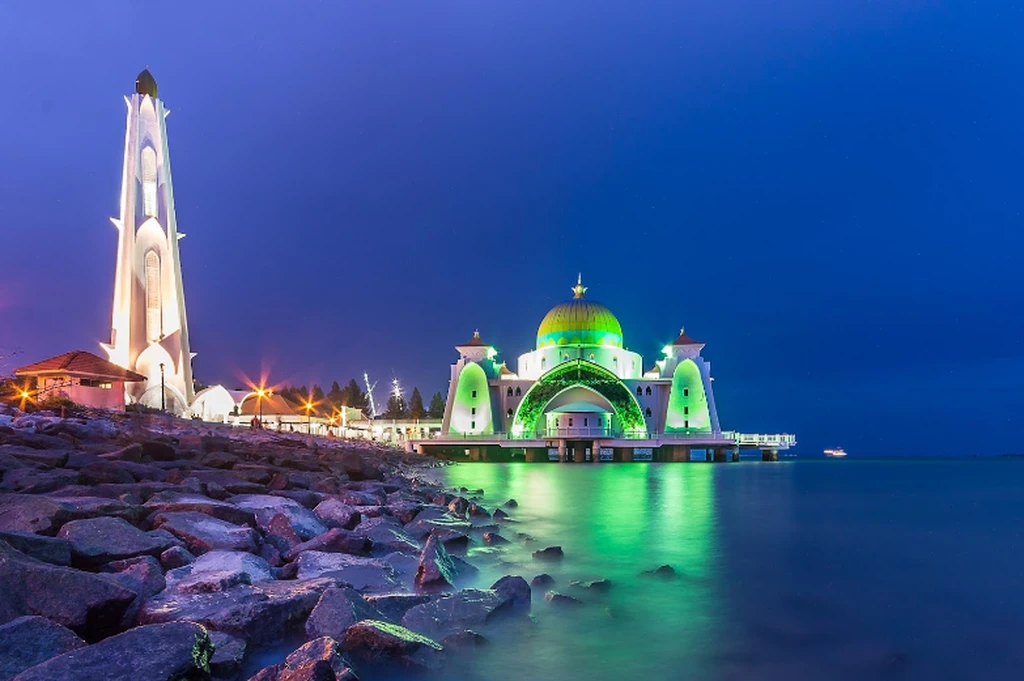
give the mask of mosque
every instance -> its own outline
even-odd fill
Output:
[[[722,430],[715,401],[710,363],[701,355],[705,345],[681,330],[678,337],[663,349],[663,356],[646,369],[643,356],[624,347],[622,326],[610,309],[587,298],[581,275],[572,291],[574,297],[553,307],[543,318],[537,330],[536,349],[519,356],[515,372],[498,360],[496,350],[477,334],[456,348],[460,357],[453,365],[440,437],[410,443],[419,451],[466,455],[473,459],[499,458],[521,454],[528,460],[577,461],[688,461],[697,450],[709,461],[738,460],[740,446],[760,449],[764,460],[777,460],[778,452],[795,445],[795,435],[744,434]]]

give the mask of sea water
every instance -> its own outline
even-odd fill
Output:
[[[889,680],[1024,679],[1024,460],[862,461],[848,460],[667,464],[459,464],[439,471],[439,480],[452,487],[483,488],[485,505],[492,508],[513,497],[519,503],[499,531],[512,542],[501,548],[475,547],[467,557],[482,569],[469,586],[486,586],[505,573],[530,578],[544,571],[556,579],[552,588],[585,601],[577,608],[555,607],[535,590],[531,616],[484,627],[491,644],[456,657],[437,677],[497,681],[528,679]],[[534,560],[531,552],[550,545],[562,546],[565,559],[552,564]],[[611,589],[601,594],[569,585],[574,580],[610,579]],[[677,575],[668,581],[640,574],[667,563]]]

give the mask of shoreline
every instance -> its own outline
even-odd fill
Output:
[[[532,588],[522,576],[505,575],[488,589],[461,588],[478,570],[463,557],[471,545],[500,546],[506,510],[482,507],[483,490],[452,492],[427,475],[442,462],[371,443],[248,430],[152,415],[95,412],[64,419],[46,412],[25,413],[0,405],[0,581],[13,586],[0,595],[0,679],[253,679],[257,681],[372,678],[390,671],[432,671],[487,640],[479,631],[494,621],[528,615]],[[280,648],[291,640],[300,643],[294,650]],[[256,660],[268,663],[249,676]]]

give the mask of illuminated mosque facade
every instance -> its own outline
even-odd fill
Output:
[[[572,290],[574,297],[553,307],[543,318],[537,330],[536,349],[519,356],[515,371],[511,371],[479,333],[456,347],[460,358],[453,364],[440,438],[415,444],[421,451],[461,449],[472,458],[493,458],[504,450],[524,453],[528,460],[611,461],[656,460],[689,461],[692,450],[703,450],[708,460],[738,459],[740,446],[759,448],[769,461],[796,442],[792,435],[747,435],[722,430],[715,401],[710,362],[701,355],[705,345],[681,330],[677,338],[663,349],[663,356],[646,369],[642,355],[625,348],[619,319],[606,307],[587,298],[581,276]]]

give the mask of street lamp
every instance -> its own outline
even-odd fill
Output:
[[[161,411],[165,411],[165,364],[161,362],[159,365],[161,378]]]
[[[267,390],[260,386],[255,392],[258,399],[259,427],[263,429],[263,399],[272,394],[272,390]]]
[[[307,412],[307,433],[311,435],[312,434],[311,427],[311,412],[313,408],[313,403],[309,400],[307,400],[304,406]]]

